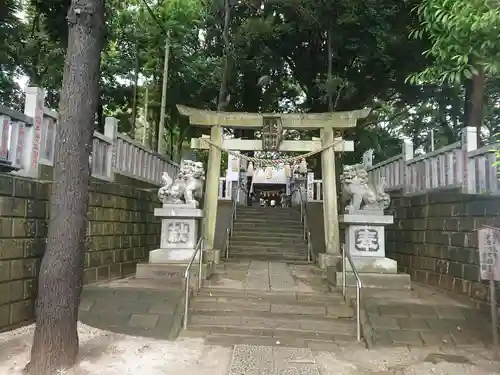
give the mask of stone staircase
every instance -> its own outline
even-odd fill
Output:
[[[204,337],[206,344],[228,346],[240,344],[297,347],[326,350],[337,345],[356,344],[356,325],[352,308],[347,306],[339,293],[313,293],[281,292],[265,290],[247,290],[205,288],[190,303],[188,331],[183,331],[182,336],[193,337]]]
[[[296,208],[285,208],[277,207],[273,208],[247,207],[238,207],[236,219],[234,223],[234,230],[233,235],[230,240],[229,251],[229,257],[239,259],[297,261],[307,261],[308,257],[307,250],[307,245],[303,238],[303,228],[300,217],[300,209]]]

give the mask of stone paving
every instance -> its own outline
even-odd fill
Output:
[[[79,312],[79,320],[83,323],[98,328],[118,333],[162,339],[175,339],[180,329],[182,314],[183,290],[177,287],[170,289],[166,285],[148,280],[136,280],[132,278],[128,278],[99,285],[93,285],[85,286],[82,295]]]
[[[379,292],[377,296],[364,298],[363,302],[366,320],[364,326],[364,333],[369,345],[380,346],[398,346],[405,345],[419,347],[437,345],[444,347],[483,347],[491,343],[491,334],[490,325],[486,317],[482,315],[476,310],[460,304],[456,301],[447,298],[433,293],[432,298],[425,298],[415,291],[409,292],[387,292]]]
[[[233,352],[228,375],[320,375],[315,359],[310,349],[290,348],[262,346],[248,345],[235,345]]]
[[[324,293],[328,292],[328,287],[326,278],[321,271],[313,265],[297,264],[289,264],[277,262],[251,261],[229,261],[217,266],[216,271],[209,280],[205,281],[204,288],[248,290],[246,289],[265,290],[273,292]]]

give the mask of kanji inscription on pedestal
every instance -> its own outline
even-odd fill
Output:
[[[495,280],[500,281],[500,263],[499,259],[500,245],[500,229],[488,227],[484,227],[478,230],[478,239],[480,262],[480,278],[486,280],[492,279]]]
[[[363,228],[361,229],[356,229],[354,233],[355,249],[359,251],[373,252],[377,252],[379,250],[380,246],[378,233],[377,229]]]

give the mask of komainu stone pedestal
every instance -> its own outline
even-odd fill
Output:
[[[365,288],[406,289],[410,289],[410,277],[406,274],[398,274],[397,269],[397,262],[385,256],[385,226],[393,223],[393,216],[389,215],[369,215],[361,213],[357,214],[347,214],[339,217],[340,222],[346,224],[345,242],[346,250],[349,251],[355,267],[359,274]],[[329,281],[339,286],[343,284],[342,262],[335,267],[329,267],[328,272]],[[346,259],[346,279],[347,285],[351,287],[355,286],[355,278],[350,264]]]
[[[194,253],[199,237],[198,225],[203,216],[203,211],[194,204],[167,204],[160,208],[155,209],[154,215],[161,218],[161,235],[160,248],[150,252],[148,264],[137,264],[136,278],[161,279],[167,279],[173,283],[181,282],[184,277],[184,273],[189,262]],[[205,278],[210,276],[213,270],[212,262],[202,265],[202,277]],[[191,268],[191,272],[196,274],[199,270],[200,252],[199,252]]]

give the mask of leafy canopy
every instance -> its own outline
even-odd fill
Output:
[[[424,53],[435,60],[433,64],[418,73],[412,74],[409,78],[410,82],[415,83],[420,81],[429,82],[447,82],[453,84],[461,82],[465,78],[467,79],[478,73],[478,66],[482,67],[486,75],[496,76],[500,71],[500,40],[498,36],[500,29],[500,13],[497,7],[489,0],[424,0],[415,9],[421,22],[421,26],[411,32],[410,37],[417,39],[429,38],[432,46]]]

